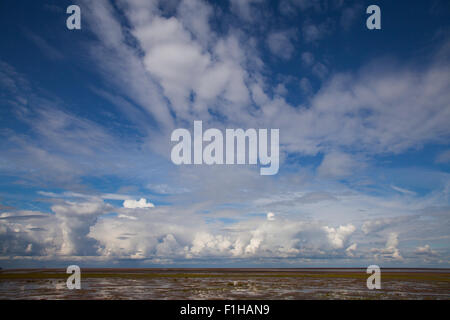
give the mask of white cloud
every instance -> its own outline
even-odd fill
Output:
[[[332,152],[325,155],[317,171],[320,176],[338,178],[345,177],[353,173],[354,173],[355,169],[359,169],[360,164],[353,159],[350,155],[340,152]]]
[[[176,239],[173,235],[169,233],[163,238],[161,242],[156,245],[156,256],[163,257],[172,257],[177,255],[180,250],[180,246]]]
[[[331,147],[335,149],[348,148],[375,154],[390,152],[396,153],[431,142],[443,142],[450,134],[446,120],[450,117],[446,103],[450,86],[448,63],[442,59],[418,69],[414,61],[400,65],[390,65],[383,61],[384,68],[365,67],[353,73],[332,74],[322,62],[312,65],[315,75],[323,79],[328,73],[328,81],[324,82],[321,89],[304,108],[291,106],[278,96],[271,101],[268,87],[260,70],[263,64],[252,41],[235,31],[219,36],[206,27],[209,16],[208,4],[196,2],[187,9],[180,10],[177,16],[166,18],[156,16],[155,11],[148,10],[144,16],[136,3],[129,3],[126,13],[134,27],[133,34],[139,42],[144,52],[142,62],[138,56],[120,61],[135,61],[146,66],[145,78],[149,78],[163,88],[164,95],[172,102],[169,106],[163,103],[144,103],[154,112],[154,104],[166,110],[157,115],[175,113],[178,122],[189,121],[200,116],[206,121],[211,119],[210,111],[222,115],[227,122],[220,125],[252,125],[263,122],[265,126],[283,128],[282,145],[285,151],[313,155]],[[122,39],[122,32],[109,17],[101,19],[112,26],[98,29],[106,32],[101,38],[118,45],[127,57],[130,50]],[[327,22],[316,26],[308,22],[303,25],[307,40],[318,39],[325,34]],[[125,69],[140,83],[145,83],[142,69],[116,68],[112,73]],[[193,26],[192,13],[196,7],[202,14],[198,26]],[[249,107],[250,100],[249,87],[257,104],[257,109]],[[129,76],[108,76],[109,79],[125,79]],[[102,16],[108,16],[108,10],[99,10]],[[303,81],[303,91],[309,91],[307,83]],[[142,87],[142,92],[153,92]],[[416,92],[423,92],[419,98]],[[137,90],[130,88],[131,93]]]
[[[169,263],[174,261],[204,259],[212,256],[218,261],[225,259],[276,259],[291,261],[298,259],[319,259],[344,256],[348,259],[373,258],[402,261],[398,238],[399,230],[406,235],[411,227],[410,236],[422,237],[416,230],[417,224],[399,223],[399,218],[384,219],[384,223],[365,223],[362,228],[365,234],[358,233],[356,227],[366,215],[357,209],[364,208],[372,215],[395,214],[407,208],[407,212],[418,211],[423,201],[416,203],[416,199],[405,198],[403,204],[377,198],[353,194],[341,190],[340,195],[334,194],[334,201],[307,201],[302,203],[300,211],[297,204],[294,211],[283,209],[284,214],[272,220],[270,213],[264,218],[246,217],[239,210],[228,216],[241,218],[233,223],[205,223],[205,218],[221,217],[228,211],[200,214],[202,206],[170,206],[152,209],[153,215],[148,215],[145,211],[125,208],[113,208],[102,201],[63,201],[56,199],[52,209],[56,215],[36,212],[2,213],[0,217],[0,247],[6,254],[11,250],[24,256],[33,254],[46,255],[53,254],[55,258],[79,256],[99,256],[106,261],[122,258],[150,261],[156,258]],[[420,220],[425,235],[429,234],[428,229],[432,228],[436,238],[446,234],[445,224],[440,228],[430,225],[431,221]],[[415,252],[416,256],[432,256],[434,250],[425,246]],[[387,235],[385,248],[373,249],[379,237]],[[117,216],[101,216],[109,212],[117,212]],[[337,227],[323,221],[333,221],[334,216]],[[348,224],[339,224],[344,218]]]
[[[133,34],[139,42],[145,52],[143,62],[149,74],[162,86],[164,94],[171,102],[171,107],[178,115],[184,118],[190,118],[189,112],[198,112],[206,114],[212,100],[221,97],[232,103],[241,104],[248,103],[248,90],[245,84],[246,80],[246,73],[243,69],[241,63],[242,57],[245,57],[234,36],[220,38],[212,33],[207,26],[210,8],[201,2],[189,3],[184,1],[179,11],[180,16],[167,18],[155,16],[151,20],[144,22],[136,19],[140,17],[129,11],[128,15],[131,21],[136,24]],[[202,15],[198,18],[195,8],[199,8]],[[195,101],[190,101],[193,96]]]
[[[58,108],[59,100],[38,103],[27,90],[26,80],[2,63],[0,78],[1,85],[14,93],[18,110],[33,134],[27,137],[4,130],[0,134],[6,137],[2,155],[2,170],[24,169],[23,176],[28,178],[37,172],[51,181],[81,190],[80,177],[112,173],[129,178],[130,169],[140,173],[137,183],[159,182],[148,187],[175,205],[152,209],[152,216],[131,208],[155,207],[145,199],[135,200],[126,195],[108,194],[89,196],[78,193],[39,193],[53,200],[52,215],[33,212],[2,213],[0,217],[0,248],[4,254],[36,254],[71,257],[75,255],[98,254],[103,259],[122,258],[171,260],[203,258],[213,256],[218,258],[319,259],[334,257],[351,258],[357,254],[372,258],[371,253],[387,259],[400,259],[398,236],[423,241],[425,237],[445,239],[448,233],[448,193],[447,174],[437,173],[445,188],[425,197],[395,186],[384,188],[399,191],[385,196],[369,196],[335,182],[323,185],[322,177],[334,180],[354,174],[374,155],[395,154],[430,143],[447,143],[450,134],[449,119],[450,78],[448,61],[437,58],[418,67],[416,61],[395,64],[384,61],[353,71],[335,74],[308,52],[303,52],[302,61],[322,82],[322,88],[314,95],[309,78],[300,78],[300,87],[308,97],[301,105],[291,105],[285,100],[286,86],[272,87],[254,39],[232,28],[225,34],[216,34],[209,27],[213,7],[202,1],[182,1],[172,17],[162,16],[156,4],[149,1],[122,1],[115,8],[107,1],[84,2],[91,10],[86,11],[86,19],[98,37],[90,49],[105,83],[105,90],[93,90],[130,119],[143,136],[143,144],[118,139],[102,126]],[[165,150],[169,139],[164,135],[177,125],[184,125],[199,117],[210,125],[252,127],[256,124],[266,127],[282,128],[282,151],[310,155],[325,154],[315,177],[314,169],[291,167],[293,174],[263,180],[248,168],[173,168],[166,165],[154,166],[145,150],[159,147]],[[292,36],[274,33],[267,43],[273,52],[284,57],[292,56]],[[305,41],[315,42],[326,36],[326,28],[307,22],[303,29]],[[257,1],[232,2],[243,17],[250,17]],[[319,6],[317,1],[296,1],[295,5],[304,10]],[[130,28],[121,26],[114,11],[123,9]],[[122,208],[110,208],[102,199],[125,200]],[[371,250],[381,236],[387,238],[385,248]],[[248,212],[270,212],[264,217],[247,217]],[[443,152],[435,161],[445,163],[449,152]],[[417,248],[417,252],[434,252],[428,246]],[[167,172],[177,178],[175,183],[167,182]],[[236,222],[222,223],[219,218],[233,218]],[[221,123],[215,123],[212,114],[220,115]],[[230,203],[231,208],[217,209],[223,203]],[[102,216],[112,210],[117,216]],[[154,175],[163,175],[162,179],[154,180]]]
[[[302,91],[305,95],[311,95],[313,92],[313,88],[311,84],[311,83],[308,78],[304,77],[300,80],[300,87]]]
[[[353,256],[354,255],[354,251],[358,250],[357,249],[357,245],[358,244],[354,243],[352,244],[345,250],[346,252],[349,256]]]
[[[153,208],[155,207],[153,203],[147,202],[148,201],[144,198],[139,199],[141,200],[125,200],[123,203],[123,207],[126,208],[132,209],[141,208]]]
[[[352,224],[349,224],[344,226],[340,226],[336,228],[325,226],[324,229],[333,248],[339,249],[343,248],[345,242],[348,236],[352,234],[356,229]]]
[[[60,60],[64,59],[64,55],[55,47],[51,45],[48,41],[36,34],[32,32],[27,30],[25,33],[31,40],[42,52],[47,57],[52,60]]]
[[[306,21],[303,25],[302,29],[303,39],[306,43],[312,43],[316,42],[321,39],[329,32],[330,28],[329,22],[325,22],[320,24],[315,24],[310,21]]]
[[[394,185],[391,185],[391,188],[394,190],[404,194],[415,195],[416,193],[412,191],[402,188],[398,187]]]
[[[146,188],[156,193],[165,195],[174,194],[180,194],[188,192],[190,190],[187,188],[179,187],[175,187],[171,185],[165,184],[148,184]]]
[[[136,217],[123,214],[119,214],[118,217],[119,218],[134,220],[138,220],[137,219]]]
[[[205,5],[204,1],[198,0],[183,0],[180,4],[177,9],[177,15],[184,26],[194,35],[195,39],[199,41],[202,45],[204,47],[209,44],[214,37],[210,29],[209,22],[211,18],[213,11],[212,7]]]
[[[314,55],[310,52],[303,52],[301,56],[302,62],[305,66],[312,66],[315,60]]]
[[[290,59],[294,52],[295,48],[292,42],[295,38],[295,31],[291,30],[286,30],[284,31],[275,31],[268,34],[266,42],[272,54],[284,59]]]
[[[255,18],[255,13],[256,7],[258,4],[263,2],[263,0],[230,0],[231,6],[231,10],[237,15],[244,20],[249,21],[253,21]]]
[[[392,219],[380,219],[376,220],[371,220],[364,222],[361,229],[366,235],[370,233],[375,231],[379,231],[387,227],[392,225],[393,222]]]
[[[433,256],[437,256],[437,252],[436,251],[431,249],[431,247],[427,244],[423,246],[418,246],[415,251],[416,254],[420,255]]]
[[[399,242],[398,239],[398,234],[394,232],[390,232],[392,233],[389,233],[385,248],[383,249],[371,249],[373,250],[371,251],[376,253],[375,257],[380,258],[398,260],[403,260],[403,258],[400,253],[399,249],[397,247]]]
[[[96,222],[99,216],[109,212],[113,207],[101,201],[78,202],[66,201],[52,206],[52,210],[58,220],[59,227],[61,228],[61,242],[60,251],[62,255],[89,255],[95,253],[94,249],[95,240],[88,236],[90,229]]]
[[[172,121],[167,104],[159,91],[158,86],[146,73],[141,59],[137,54],[136,49],[129,46],[126,42],[126,34],[115,15],[114,9],[109,2],[102,0],[93,2],[82,0],[82,5],[91,8],[84,13],[86,23],[98,37],[99,42],[93,44],[90,53],[96,62],[102,76],[106,83],[116,87],[118,96],[123,95],[137,105],[127,104],[128,114],[141,113],[141,121],[143,116],[151,116],[166,127],[172,127]],[[156,9],[154,2],[140,2],[136,2],[124,4],[124,8],[128,6],[129,14],[134,16],[137,23],[150,20]],[[110,77],[111,73],[118,77]]]
[[[393,259],[399,259],[401,260],[402,258],[399,251],[397,247],[398,245],[398,235],[395,233],[390,233],[386,244],[386,252],[391,253]]]
[[[210,234],[206,232],[201,232],[196,234],[192,242],[192,245],[189,252],[194,255],[202,254],[203,255],[219,255],[223,254],[230,249],[231,245],[232,245],[229,239],[221,235],[217,235],[215,236]]]
[[[320,79],[323,80],[325,79],[328,73],[328,69],[323,63],[317,62],[312,68],[312,73]]]

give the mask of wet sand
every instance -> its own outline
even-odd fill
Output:
[[[20,269],[0,271],[0,299],[137,299],[141,300],[176,299],[191,299],[195,300],[212,299],[273,299],[277,300],[288,299],[435,299],[450,300],[450,269],[382,269],[381,278],[382,290],[368,290],[365,283],[369,276],[364,269],[245,269],[82,269],[81,280],[81,290],[68,290],[65,282],[69,276],[63,269]]]

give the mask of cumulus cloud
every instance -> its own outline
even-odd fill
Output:
[[[292,43],[295,37],[295,32],[292,30],[287,30],[285,31],[275,31],[268,34],[267,40],[267,44],[271,53],[281,58],[286,59],[290,59],[294,51],[294,47]]]
[[[357,245],[358,244],[354,243],[348,247],[345,251],[348,256],[353,257],[355,254],[356,249],[357,251]]]
[[[339,249],[343,248],[345,242],[348,236],[352,234],[356,229],[352,224],[349,224],[344,226],[340,226],[336,228],[325,226],[324,229],[333,248]]]
[[[437,252],[436,251],[431,249],[431,247],[427,244],[423,246],[418,246],[415,251],[416,254],[420,255],[433,256],[437,256]]]
[[[390,233],[389,234],[386,243],[386,244],[385,248],[381,249],[372,249],[372,253],[373,252],[377,253],[374,255],[378,258],[382,258],[396,260],[403,260],[403,258],[400,253],[399,249],[397,247],[399,242],[398,239],[398,234],[394,232]]]
[[[141,200],[125,200],[123,203],[123,207],[126,208],[132,209],[141,208],[153,208],[155,207],[153,203],[147,202],[148,201],[144,198],[139,199]]]
[[[194,261],[211,258],[218,262],[233,259],[252,261],[256,259],[282,259],[286,262],[298,259],[306,259],[310,260],[337,257],[349,259],[370,258],[374,255],[379,259],[402,261],[402,256],[398,248],[398,231],[389,231],[385,247],[380,249],[372,249],[373,244],[366,242],[385,234],[382,225],[386,225],[394,229],[398,228],[398,221],[385,219],[383,223],[367,222],[362,227],[369,236],[361,237],[353,223],[330,225],[319,221],[323,218],[319,214],[327,211],[336,214],[351,207],[361,207],[364,203],[356,201],[355,195],[350,196],[352,205],[344,197],[335,195],[332,207],[323,206],[324,201],[303,201],[303,210],[316,208],[310,212],[314,219],[303,219],[296,215],[285,214],[275,219],[269,212],[265,218],[247,218],[224,224],[204,223],[207,215],[192,214],[197,210],[187,206],[154,208],[151,216],[140,210],[131,210],[127,208],[114,208],[100,200],[84,199],[73,201],[54,199],[55,203],[52,207],[54,214],[43,214],[39,212],[3,212],[0,217],[0,237],[4,254],[13,254],[17,256],[36,255],[60,257],[89,257],[98,256],[107,261],[115,259],[133,259],[137,261],[164,261],[168,263],[187,260]],[[426,258],[433,256],[434,250],[425,246],[416,250],[416,256]],[[318,193],[309,193],[309,198],[318,200],[326,196]],[[355,208],[356,214],[353,219],[357,222],[360,214]],[[380,199],[370,199],[368,203],[377,203]],[[390,211],[394,207],[391,202],[386,209]],[[117,215],[103,215],[109,212],[117,212]],[[377,212],[379,208],[370,207],[372,212]],[[436,236],[443,233],[435,228]],[[352,220],[351,214],[346,218]]]
[[[350,225],[333,228],[314,223],[291,220],[250,220],[232,224],[224,230],[216,229],[212,226],[208,226],[199,220],[192,219],[182,225],[172,222],[182,218],[183,213],[171,210],[173,215],[164,214],[165,208],[151,216],[137,213],[135,220],[113,218],[103,219],[91,228],[90,236],[96,239],[99,243],[99,253],[111,257],[132,257],[136,259],[148,259],[159,258],[173,260],[213,257],[220,260],[230,258],[240,259],[257,258],[284,258],[311,257],[329,254],[336,251],[349,252],[344,250],[347,239],[354,231],[354,227]]]
[[[388,239],[386,243],[386,246],[385,253],[390,253],[393,259],[403,259],[401,256],[399,251],[397,247],[398,245],[398,234],[394,233],[390,233]]]
[[[57,254],[59,249],[57,240],[60,235],[59,229],[55,227],[53,215],[46,214],[36,211],[24,211],[20,210],[18,211],[4,212],[0,214],[0,251],[3,256],[19,255],[32,256]]]
[[[58,220],[59,227],[61,228],[61,244],[60,251],[62,255],[91,255],[95,254],[95,240],[88,236],[91,227],[97,222],[97,218],[102,215],[111,211],[112,206],[101,201],[77,202],[65,201],[52,206],[52,210]]]
[[[18,211],[16,212],[2,213],[0,220],[0,236],[3,246],[2,253],[8,255],[14,255],[21,256],[25,255],[58,256],[91,256],[96,255],[96,249],[97,241],[88,236],[91,227],[96,224],[98,218],[102,215],[110,212],[112,206],[100,200],[98,201],[82,201],[78,202],[70,201],[59,201],[51,206],[52,214],[48,214],[37,212]]]
[[[201,232],[196,234],[193,240],[190,248],[189,253],[193,255],[200,255],[198,254],[207,255],[222,255],[228,251],[228,253],[232,244],[228,238],[221,235],[212,235],[206,232]]]
[[[323,233],[319,225],[295,221],[278,221],[273,220],[259,223],[255,228],[248,223],[234,226],[234,232],[227,235],[212,235],[208,233],[200,233],[196,235],[189,252],[194,256],[202,255],[229,256],[237,258],[262,257],[294,258],[297,257],[320,256],[320,254],[330,253],[331,251],[343,249],[343,245],[349,235],[354,231],[354,227],[350,225],[346,226],[341,226],[335,229],[325,226],[322,227]]]

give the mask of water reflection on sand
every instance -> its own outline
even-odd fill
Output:
[[[264,275],[259,274],[228,272],[216,273],[199,273],[194,275],[135,277],[131,274],[125,277],[105,275],[101,277],[82,277],[82,290],[68,290],[65,283],[66,278],[34,278],[0,279],[0,299],[7,299],[450,299],[450,283],[445,276],[440,280],[429,280],[423,277],[412,279],[383,279],[381,290],[368,290],[366,286],[366,277],[362,275],[358,277],[323,277],[313,274],[305,276],[293,276],[268,273]]]

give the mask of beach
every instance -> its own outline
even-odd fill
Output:
[[[317,268],[303,269],[239,269],[81,269],[81,290],[69,290],[65,282],[69,276],[64,269],[26,269],[4,270],[0,272],[0,299],[48,299],[91,300],[95,299],[140,300],[208,300],[212,299],[231,300],[290,300],[367,299],[393,300],[402,299],[421,299],[446,300],[450,299],[450,269],[382,269],[381,278],[381,290],[369,290],[366,285],[366,281],[369,276],[364,269],[321,269]]]

